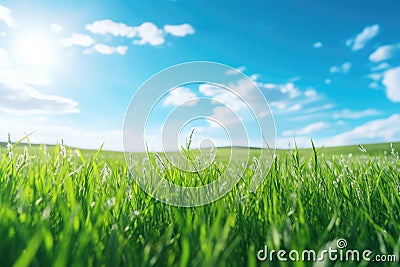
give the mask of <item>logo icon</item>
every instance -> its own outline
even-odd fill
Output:
[[[131,159],[135,152],[146,153],[147,160],[144,160],[143,175],[131,174],[143,190],[159,201],[177,206],[188,207],[201,206],[217,200],[231,191],[241,179],[244,184],[240,190],[255,191],[265,178],[270,166],[275,149],[275,126],[272,114],[264,95],[255,82],[238,70],[223,64],[211,62],[190,62],[172,66],[157,73],[142,84],[135,93],[129,105],[125,116],[123,137],[125,157],[129,165],[133,165]]]

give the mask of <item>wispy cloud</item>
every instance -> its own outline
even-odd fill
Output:
[[[378,24],[373,24],[375,25],[368,26],[364,28],[362,32],[358,34],[353,38],[351,38],[346,41],[346,46],[350,47],[353,51],[361,50],[361,49],[365,47],[365,45],[379,33],[380,28]]]
[[[198,89],[200,94],[204,95],[206,99],[209,99],[211,104],[215,105],[212,109],[211,113],[209,116],[223,125],[231,127],[238,127],[241,129],[240,125],[244,125],[244,127],[249,127],[249,124],[255,126],[255,116],[259,119],[264,118],[270,115],[270,111],[264,98],[261,93],[253,82],[247,79],[238,79],[240,80],[230,82],[223,87],[206,83],[199,85]],[[234,134],[239,134],[240,131]]]
[[[91,24],[86,25],[86,29],[87,29],[93,33],[98,34],[104,35],[105,34],[111,34],[118,37],[119,36],[131,38],[137,35],[137,31],[136,27],[129,26],[123,23],[121,23],[115,22],[109,19],[104,19],[106,20],[101,20],[95,21]]]
[[[317,96],[317,94],[316,90],[312,89],[307,89],[304,93],[305,96],[308,97],[313,97]]]
[[[369,85],[370,88],[375,89],[382,89],[381,82],[384,76],[384,72],[373,72],[375,73],[370,73],[367,77],[371,79],[372,81]],[[380,70],[383,68],[386,68],[386,64],[385,66],[378,66],[377,68],[373,68],[373,69]],[[383,62],[382,64],[384,64]],[[389,66],[388,64],[387,66]]]
[[[382,113],[374,109],[368,109],[360,111],[356,111],[348,109],[344,109],[339,112],[337,112],[333,114],[333,118],[337,119],[341,118],[354,119],[358,119],[364,117],[378,115]]]
[[[15,25],[14,18],[12,17],[10,9],[2,5],[0,5],[0,20],[4,22],[8,27],[14,27]]]
[[[68,98],[40,93],[39,91],[32,87],[21,83],[11,82],[4,80],[0,80],[0,109],[4,112],[10,114],[26,114],[26,113],[39,115],[58,114],[79,113],[78,103]]]
[[[172,105],[175,106],[192,106],[196,105],[199,99],[197,98],[196,94],[192,92],[189,88],[183,87],[177,87],[170,91],[167,96],[163,102],[163,105],[166,106]]]
[[[84,53],[90,53],[94,51],[95,52],[106,55],[110,55],[115,54],[124,55],[127,53],[128,49],[128,47],[126,46],[117,46],[115,47],[103,44],[95,44],[95,45],[85,50]]]
[[[295,104],[293,105],[288,107],[288,108],[285,110],[289,112],[298,111],[302,109],[302,105],[300,104]]]
[[[373,120],[361,125],[357,126],[350,130],[325,138],[313,138],[314,143],[318,146],[324,145],[333,146],[337,146],[350,145],[358,143],[388,142],[399,140],[400,132],[400,114],[396,113],[386,118]],[[295,136],[295,140],[291,137],[277,138],[277,147],[283,148],[287,148],[289,144],[293,145],[296,141],[297,147],[311,147],[310,137],[306,136],[296,136],[295,132],[291,132],[287,131],[286,136]],[[315,128],[320,128],[324,129],[323,126],[317,126]]]
[[[95,34],[105,35],[106,34],[110,34],[117,37],[134,38],[133,44],[142,45],[148,44],[153,46],[157,46],[163,44],[165,40],[166,35],[171,35],[179,37],[184,37],[195,32],[193,26],[187,23],[176,25],[166,25],[162,28],[157,27],[153,22],[145,22],[138,26],[131,26],[124,23],[114,21],[110,19],[105,19],[103,20],[98,20],[86,25],[86,29]]]
[[[320,111],[325,111],[333,108],[334,106],[331,104],[325,104],[321,106],[315,106],[308,109],[304,111],[304,113],[309,114],[313,113],[316,114],[322,112]]]
[[[195,31],[193,27],[189,24],[185,23],[186,24],[176,25],[165,25],[164,28],[164,32],[165,32],[174,36],[183,37],[190,34],[194,34]]]
[[[380,81],[383,77],[383,73],[372,73],[368,75],[369,78],[375,81]]]
[[[377,65],[372,67],[371,70],[372,71],[378,71],[388,69],[390,66],[390,64],[386,62],[383,62]]]
[[[323,95],[319,94],[316,89],[310,86],[304,89],[300,88],[294,82],[289,82],[284,84],[264,83],[258,83],[261,89],[264,89],[263,92],[265,96],[276,115],[281,115],[290,112],[302,111],[303,113],[312,106],[314,106],[315,102],[323,98]]]
[[[235,111],[237,111],[243,108],[246,108],[246,105],[242,100],[229,90],[215,85],[209,84],[201,84],[199,87],[199,92],[210,98],[214,103],[219,104],[223,104],[227,106],[231,109]]]
[[[369,88],[376,89],[381,89],[381,81],[383,77],[383,73],[372,73],[367,77],[373,80],[369,85]]]
[[[375,81],[374,81],[369,84],[369,88],[376,89],[381,89],[380,83],[379,83]]]
[[[295,87],[294,83],[288,83],[284,85],[283,85],[280,89],[283,94],[288,94],[289,96],[289,98],[294,98],[300,95],[301,94],[299,89]]]
[[[61,40],[61,44],[64,46],[70,46],[75,45],[79,46],[88,47],[94,44],[95,42],[95,41],[91,36],[82,34],[74,33],[73,33],[71,37],[65,38]]]
[[[228,75],[235,75],[241,73],[239,72],[243,72],[247,69],[246,68],[245,66],[240,66],[240,67],[230,70],[232,69],[227,70],[225,74]]]
[[[227,106],[218,106],[213,109],[213,113],[211,117],[218,122],[222,123],[225,126],[230,126],[242,123],[240,113],[234,110]]]
[[[318,42],[320,41],[316,42],[313,44],[314,49],[315,48],[319,48],[323,47],[323,46],[322,42]]]
[[[384,73],[384,76],[382,82],[383,84],[386,88],[386,95],[389,100],[393,102],[400,102],[400,67],[396,67],[388,70]]]
[[[389,117],[384,119],[379,119],[370,121],[362,125],[358,126],[351,130],[334,136],[325,140],[325,142],[334,145],[347,145],[357,143],[384,141],[387,142],[395,140],[399,140],[400,132],[400,114],[394,114]]]
[[[377,48],[374,52],[370,54],[369,59],[370,61],[375,62],[379,62],[387,60],[393,57],[396,53],[396,52],[400,51],[400,44],[394,44],[392,45],[384,45]]]
[[[331,67],[329,70],[331,73],[348,73],[350,70],[352,65],[351,62],[345,62],[343,63],[339,66],[336,65]]]
[[[296,130],[292,130],[284,131],[282,134],[282,136],[302,136],[312,134],[312,133],[320,131],[324,129],[329,128],[330,125],[328,123],[320,121],[320,122],[311,123],[303,128]]]

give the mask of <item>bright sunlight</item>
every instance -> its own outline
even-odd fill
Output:
[[[28,34],[22,34],[16,38],[15,45],[15,54],[17,59],[19,63],[25,67],[38,68],[51,68],[57,65],[57,61],[58,43],[52,37],[45,34],[39,33],[35,33],[31,32]]]

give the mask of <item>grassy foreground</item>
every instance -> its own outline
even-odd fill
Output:
[[[252,173],[251,166],[231,192],[217,202],[197,208],[179,208],[160,203],[144,193],[135,182],[120,154],[82,152],[78,150],[57,146],[48,151],[45,146],[12,148],[1,145],[0,175],[0,266],[230,266],[311,266],[313,262],[295,261],[258,261],[257,252],[267,246],[271,250],[300,250],[311,249],[317,252],[329,247],[336,248],[338,238],[347,240],[347,249],[372,250],[372,256],[379,254],[394,254],[397,262],[385,264],[397,266],[400,258],[400,162],[397,147],[382,146],[380,150],[369,151],[369,147],[353,150],[343,155],[333,152],[307,150],[279,151],[263,184],[254,194],[246,190],[248,179]],[[354,261],[346,262],[325,260],[320,266],[375,266],[377,262]],[[146,162],[139,159],[135,163],[133,175],[143,175],[149,167]],[[175,179],[184,177],[170,170],[171,166],[167,166],[161,171],[176,174]]]

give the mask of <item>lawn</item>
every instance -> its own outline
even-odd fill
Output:
[[[116,152],[80,150],[59,145],[50,147],[22,144],[7,148],[7,144],[0,144],[0,266],[245,266],[312,266],[311,261],[280,261],[275,257],[272,262],[268,259],[260,261],[256,255],[267,246],[268,250],[302,251],[311,250],[318,252],[330,248],[338,249],[338,239],[348,243],[342,250],[371,250],[371,260],[377,255],[394,255],[397,261],[385,264],[396,266],[400,263],[400,162],[399,157],[400,143],[333,148],[278,150],[262,185],[254,192],[249,189],[249,182],[255,170],[252,164],[232,171],[232,176],[243,172],[238,183],[227,195],[215,202],[199,207],[187,208],[171,206],[158,201],[148,195],[137,185],[135,178],[153,175],[151,164],[157,160],[152,154],[147,161],[144,154],[133,155],[134,160],[130,167],[125,163],[123,154]],[[217,168],[223,169],[227,152],[220,148],[215,164],[198,173],[183,173],[167,163],[162,167],[158,164],[154,164],[161,174],[175,183],[185,184],[183,180],[197,184],[217,178]],[[320,266],[375,266],[378,262],[326,260]],[[232,153],[241,153],[239,147]]]

